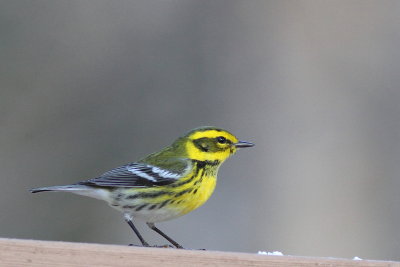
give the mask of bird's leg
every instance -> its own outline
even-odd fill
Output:
[[[171,238],[164,233],[153,224],[155,223],[151,223],[147,222],[147,224],[149,227],[149,228],[153,230],[162,236],[166,239],[177,248],[183,249],[183,247]]]
[[[149,247],[149,245],[144,239],[137,229],[134,225],[132,221],[132,217],[130,216],[125,216],[125,220],[129,225],[135,233],[141,242],[143,247]]]

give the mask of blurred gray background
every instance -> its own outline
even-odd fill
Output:
[[[213,0],[111,1],[93,0],[71,1],[6,1],[0,2],[0,171],[0,237],[7,237],[115,244],[139,243],[118,211],[97,200],[61,193],[30,194],[27,190],[32,187],[67,184],[94,177],[109,169],[137,159],[170,144],[176,137],[197,126],[213,125],[229,129],[241,139],[256,143],[256,147],[241,151],[222,166],[216,192],[203,207],[185,216],[158,226],[186,247],[216,250],[250,252],[279,250],[286,254],[308,256],[358,257],[370,259],[400,260],[400,193],[400,1],[253,1]],[[160,244],[166,243],[142,223],[137,225],[149,242]]]

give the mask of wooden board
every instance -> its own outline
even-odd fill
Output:
[[[364,266],[377,267],[400,266],[400,262],[381,261],[351,260],[327,258],[295,257],[293,256],[271,256],[246,253],[240,253],[209,251],[185,250],[165,248],[150,248],[134,247],[115,245],[108,245],[44,241],[12,239],[0,238],[0,266],[98,266],[169,266],[275,266],[273,267],[294,266],[298,267],[307,266]]]

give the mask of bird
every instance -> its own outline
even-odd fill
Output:
[[[30,189],[30,192],[35,193],[48,191],[63,192],[68,192],[105,201],[112,207],[122,212],[125,220],[134,232],[144,247],[150,247],[133,223],[138,219],[145,221],[148,227],[158,233],[177,248],[184,248],[154,225],[156,223],[174,219],[195,210],[206,202],[212,194],[216,186],[218,170],[223,162],[241,148],[254,147],[253,143],[239,140],[233,134],[221,128],[210,126],[203,126],[194,129],[177,139],[170,145],[141,159],[110,170],[97,177],[68,185],[42,187]]]

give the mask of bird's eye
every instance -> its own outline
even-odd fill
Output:
[[[220,136],[216,138],[217,142],[221,144],[225,144],[227,141],[227,139],[225,137],[221,136]]]

